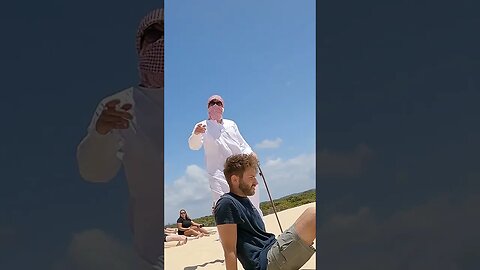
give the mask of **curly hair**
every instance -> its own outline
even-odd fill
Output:
[[[258,161],[255,155],[251,154],[239,154],[228,157],[224,165],[224,170],[223,170],[227,183],[231,186],[231,176],[234,175],[239,176],[237,177],[242,178],[244,173],[246,169],[250,168],[254,168],[257,173],[258,167]]]

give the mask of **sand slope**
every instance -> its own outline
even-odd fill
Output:
[[[215,233],[209,237],[205,237],[198,239],[189,239],[186,245],[176,246],[176,242],[171,242],[165,243],[165,270],[176,270],[213,269],[225,269],[223,251],[221,244],[218,240],[218,233]],[[285,230],[290,227],[306,208],[311,206],[315,206],[315,202],[297,207],[285,210],[278,213],[283,230]],[[280,230],[275,215],[272,214],[265,217],[266,228],[268,232],[274,233],[276,235],[280,234]],[[310,259],[301,269],[315,269],[316,259],[314,254]],[[216,231],[215,227],[205,228],[210,231]],[[243,269],[239,261],[238,263],[238,269]]]

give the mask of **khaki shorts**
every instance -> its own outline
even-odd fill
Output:
[[[299,237],[293,225],[291,227],[279,236],[276,241],[270,249],[267,254],[268,265],[267,269],[270,270],[286,269],[291,270],[297,270],[301,268],[311,257],[316,251],[313,247],[307,244],[302,240]]]

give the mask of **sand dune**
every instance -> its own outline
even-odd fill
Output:
[[[210,236],[197,239],[189,239],[186,245],[176,246],[176,242],[171,242],[165,243],[165,269],[172,270],[198,270],[209,269],[214,270],[219,269],[225,269],[223,251],[218,238],[218,233],[215,233]],[[283,230],[285,230],[292,225],[305,209],[311,206],[315,206],[315,202],[285,210],[278,213]],[[280,231],[275,215],[273,214],[265,216],[266,230],[278,236]],[[300,269],[307,270],[315,269],[316,260],[315,255]],[[213,232],[217,232],[215,227],[205,228]],[[238,269],[243,269],[239,261],[238,263]]]

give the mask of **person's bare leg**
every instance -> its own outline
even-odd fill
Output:
[[[189,229],[183,233],[185,234],[183,235],[188,236],[196,236],[194,237],[200,236],[201,233],[197,232],[198,231],[191,229]]]
[[[209,236],[209,233],[206,229],[198,227],[195,227],[194,230],[195,230],[202,233],[203,234],[207,236]]]
[[[200,232],[201,232],[206,235],[209,236],[209,232],[205,229],[203,228],[199,228]]]
[[[316,237],[316,208],[314,207],[308,207],[296,221],[294,226],[296,231],[298,235],[306,244],[311,245],[312,245],[314,240]]]
[[[204,236],[204,234],[196,230],[192,229],[192,232],[193,230],[196,234],[196,238],[200,238]]]
[[[179,235],[177,246],[180,246],[186,244],[188,239],[187,237],[183,235]]]
[[[166,233],[175,234],[177,233],[176,229],[171,228],[167,228],[165,229]]]
[[[182,235],[168,235],[166,238],[166,240],[167,242],[172,241],[184,241],[184,240],[186,237]]]

